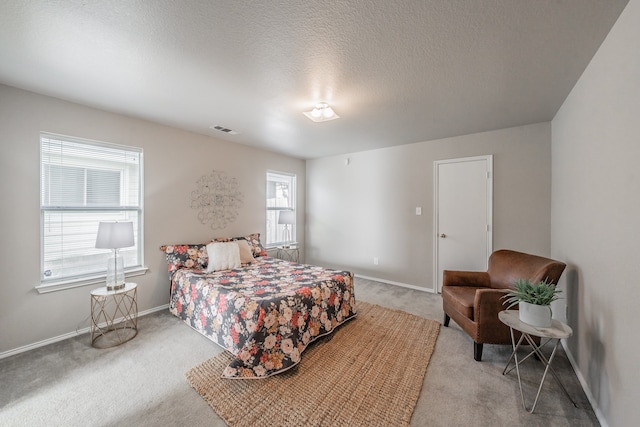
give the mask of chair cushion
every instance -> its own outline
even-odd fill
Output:
[[[447,301],[447,303],[454,307],[454,309],[469,319],[474,320],[474,301],[477,287],[458,286],[445,286],[442,290],[442,298]]]

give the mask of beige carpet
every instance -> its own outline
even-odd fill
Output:
[[[306,349],[299,365],[284,373],[261,380],[237,380],[223,379],[219,376],[231,359],[231,354],[224,352],[189,370],[185,375],[190,384],[231,427],[263,425],[288,426],[408,426],[423,383],[424,376],[440,330],[440,323],[404,312],[362,302],[357,302],[358,315],[329,336],[320,339]]]

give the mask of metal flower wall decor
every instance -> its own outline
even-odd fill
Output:
[[[242,205],[244,196],[238,189],[239,185],[237,179],[229,176],[224,172],[214,170],[211,174],[202,176],[196,183],[197,187],[191,194],[191,208],[198,210],[198,220],[203,224],[209,224],[211,229],[222,229],[235,220],[238,214],[238,210]]]

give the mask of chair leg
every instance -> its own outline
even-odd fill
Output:
[[[474,341],[474,359],[477,361],[481,361],[483,348],[483,344],[482,343],[478,343]]]
[[[444,320],[443,325],[446,327],[450,326],[449,325],[450,320],[450,316],[445,313],[444,314]]]

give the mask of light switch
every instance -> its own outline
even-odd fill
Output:
[[[420,207],[416,207],[415,211],[416,213],[416,215],[421,215],[422,213],[422,208]]]

